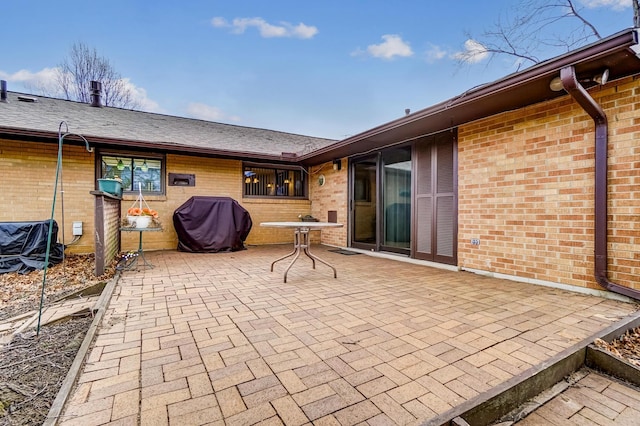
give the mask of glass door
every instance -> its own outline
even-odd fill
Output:
[[[351,219],[351,243],[353,247],[377,251],[389,251],[409,254],[411,245],[411,147],[404,147],[385,150],[377,154],[354,160],[352,164]]]
[[[381,250],[405,253],[409,253],[411,240],[411,146],[383,151],[381,155],[382,165],[382,198],[383,202],[382,221]]]
[[[371,250],[377,250],[377,194],[377,155],[355,160],[352,164],[352,183],[351,208],[352,212],[351,223],[351,241],[353,247]]]

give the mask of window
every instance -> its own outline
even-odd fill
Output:
[[[245,164],[243,170],[244,196],[276,197],[303,198],[307,196],[305,173],[301,168],[295,167],[278,166],[270,167],[262,165],[255,165]]]
[[[164,194],[164,174],[163,170],[164,166],[164,157],[160,156],[139,155],[106,153],[100,153],[100,162],[101,166],[98,172],[100,178],[120,178],[122,182],[123,191],[128,192],[142,190],[144,193]]]

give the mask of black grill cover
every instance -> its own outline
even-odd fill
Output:
[[[252,221],[248,212],[234,199],[226,197],[193,196],[176,210],[173,215],[173,223],[178,236],[178,250],[189,252],[206,252],[237,251],[245,248],[243,243],[246,239],[252,227]]]
[[[44,269],[49,226],[50,220],[44,221],[20,222],[0,222],[0,273],[16,272],[24,274],[37,269]],[[57,242],[58,225],[54,220],[53,225],[48,267],[60,263],[63,257],[63,245]]]

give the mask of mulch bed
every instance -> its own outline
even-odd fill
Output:
[[[640,369],[640,327],[628,330],[623,335],[609,343],[598,338],[594,343],[595,346],[607,351],[616,356],[626,360]]]
[[[39,335],[33,329],[14,336],[10,343],[0,349],[0,425],[31,425],[43,423],[92,322],[92,315],[84,315],[41,327]],[[110,280],[115,273],[115,263],[109,267],[104,275],[99,277],[94,276],[94,255],[71,255],[66,257],[64,263],[48,268],[45,289],[44,307],[79,291]],[[43,271],[34,271],[27,274],[8,273],[0,275],[0,321],[26,312],[38,310],[42,288]]]

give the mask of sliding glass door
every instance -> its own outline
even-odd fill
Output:
[[[351,202],[352,217],[351,224],[351,230],[352,246],[369,250],[376,250],[377,248],[377,178],[377,155],[360,159],[354,162],[352,166],[353,180]]]
[[[382,185],[381,197],[383,205],[382,218],[381,250],[405,253],[409,253],[411,238],[411,147],[404,147],[383,151],[381,155]]]
[[[352,213],[351,222],[352,226],[351,241],[353,247],[377,251],[391,251],[409,254],[411,239],[411,147],[406,147],[385,150],[377,154],[357,159],[352,162],[352,186],[351,209]]]
[[[456,131],[447,131],[439,134],[421,138],[409,145],[381,150],[376,153],[351,160],[350,225],[350,243],[352,247],[375,251],[394,252],[409,255],[414,258],[456,265],[457,259],[457,162]]]

